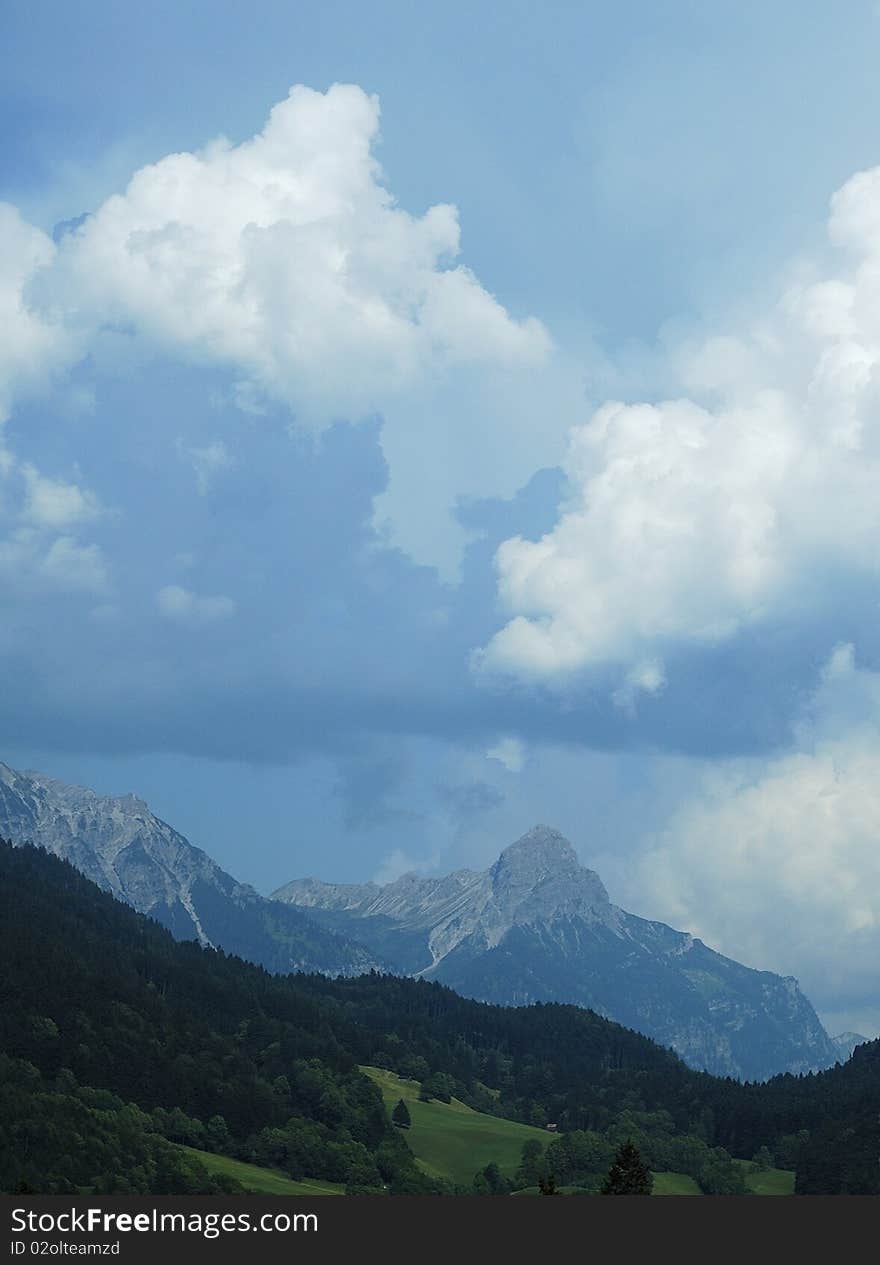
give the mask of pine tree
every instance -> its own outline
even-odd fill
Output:
[[[401,1098],[396,1105],[392,1113],[392,1121],[397,1127],[404,1128],[409,1128],[411,1125],[411,1118],[409,1110],[405,1101]]]
[[[480,1195],[506,1195],[510,1193],[511,1187],[511,1182],[501,1174],[497,1163],[493,1161],[475,1175],[473,1185],[474,1193]]]
[[[516,1180],[519,1186],[524,1187],[537,1185],[544,1172],[544,1145],[539,1139],[530,1139],[522,1146],[521,1161],[516,1173]]]
[[[653,1179],[649,1169],[644,1163],[638,1150],[630,1140],[619,1148],[607,1175],[601,1191],[601,1195],[650,1195],[652,1191]]]

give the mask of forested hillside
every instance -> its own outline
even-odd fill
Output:
[[[781,1167],[797,1167],[800,1192],[871,1193],[879,1191],[880,1042],[862,1046],[849,1063],[826,1072],[747,1086],[690,1071],[670,1051],[576,1006],[550,1005],[513,1009],[466,1001],[441,985],[374,974],[355,979],[271,975],[257,966],[173,938],[157,924],[114,900],[64,862],[33,848],[0,847],[0,1051],[15,1062],[6,1081],[13,1087],[3,1115],[4,1190],[23,1183],[34,1189],[216,1189],[216,1182],[195,1164],[169,1175],[169,1140],[357,1188],[396,1193],[449,1189],[418,1171],[401,1132],[391,1127],[377,1088],[357,1069],[359,1064],[385,1067],[423,1083],[437,1098],[453,1095],[480,1110],[536,1125],[555,1123],[566,1135],[631,1136],[654,1166],[684,1172],[687,1148],[694,1152],[690,1163],[723,1190],[734,1186],[728,1155],[750,1158],[762,1148]],[[20,1145],[35,1121],[57,1118],[59,1134],[43,1126],[29,1151]]]
[[[0,848],[0,1051],[16,1061],[2,1122],[6,1190],[20,1182],[34,1189],[67,1189],[67,1183],[99,1189],[161,1190],[187,1188],[216,1189],[216,1182],[190,1163],[176,1185],[170,1185],[159,1160],[172,1161],[172,1154],[156,1142],[161,1138],[274,1163],[282,1159],[286,1171],[367,1188],[430,1189],[386,1117],[378,1090],[357,1069],[342,1033],[334,1031],[321,1001],[266,971],[191,943],[180,943],[157,924],[113,899],[67,864],[34,848]]]

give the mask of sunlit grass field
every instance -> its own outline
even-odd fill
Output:
[[[406,1102],[412,1118],[412,1127],[405,1131],[406,1141],[424,1170],[434,1176],[442,1177],[469,1186],[477,1172],[494,1161],[504,1175],[512,1176],[519,1164],[523,1143],[535,1138],[545,1145],[553,1135],[544,1130],[477,1112],[456,1099],[447,1104],[436,1101],[425,1103],[419,1101],[419,1084],[413,1081],[402,1080],[392,1072],[365,1066],[363,1070],[378,1084],[389,1114],[401,1097]]]

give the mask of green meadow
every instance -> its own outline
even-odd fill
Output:
[[[182,1145],[181,1150],[200,1161],[209,1172],[235,1178],[248,1192],[269,1195],[339,1195],[343,1193],[343,1187],[324,1181],[307,1179],[302,1181],[295,1181],[281,1173],[223,1156],[188,1147]]]
[[[742,1161],[746,1186],[751,1193],[758,1195],[776,1196],[794,1194],[795,1175],[793,1171],[774,1168],[758,1169],[751,1161]]]
[[[476,1172],[494,1161],[505,1175],[512,1176],[518,1166],[524,1142],[534,1138],[546,1145],[553,1135],[544,1130],[480,1113],[454,1098],[450,1103],[419,1101],[419,1084],[378,1068],[366,1067],[361,1069],[378,1085],[389,1114],[402,1097],[409,1108],[413,1126],[405,1131],[406,1140],[421,1167],[429,1174],[469,1186]],[[181,1149],[200,1161],[210,1172],[235,1178],[248,1192],[270,1195],[341,1195],[344,1187],[318,1179],[292,1180],[283,1173],[185,1146]],[[741,1161],[748,1190],[755,1195],[792,1195],[794,1188],[794,1172],[777,1169],[759,1169],[749,1161]],[[692,1177],[677,1172],[654,1172],[654,1195],[701,1195],[700,1188]],[[580,1187],[560,1187],[560,1195],[586,1194]],[[538,1187],[529,1187],[514,1193],[528,1196],[539,1195]]]
[[[653,1184],[652,1195],[701,1195],[702,1191],[693,1177],[678,1172],[661,1171],[653,1173]]]
[[[469,1185],[476,1173],[494,1161],[504,1175],[512,1176],[519,1165],[523,1143],[535,1138],[545,1145],[553,1135],[544,1130],[477,1112],[456,1099],[447,1104],[436,1101],[425,1103],[419,1101],[419,1085],[415,1082],[402,1080],[393,1073],[373,1067],[363,1067],[363,1071],[371,1077],[379,1087],[389,1114],[401,1097],[406,1102],[412,1119],[412,1127],[405,1131],[406,1141],[423,1169],[432,1175]]]
[[[406,1101],[413,1125],[405,1132],[407,1142],[422,1168],[430,1174],[468,1185],[479,1170],[494,1161],[505,1175],[512,1176],[519,1164],[522,1147],[525,1141],[536,1138],[545,1146],[553,1135],[544,1130],[480,1113],[454,1098],[447,1104],[437,1101],[419,1102],[419,1083],[402,1079],[391,1072],[373,1067],[362,1067],[380,1088],[389,1115],[400,1098]],[[741,1161],[748,1189],[755,1195],[791,1195],[794,1188],[794,1173],[778,1169],[758,1170],[750,1161]],[[653,1194],[658,1195],[701,1195],[701,1191],[693,1177],[675,1172],[654,1172]],[[581,1187],[562,1187],[561,1194],[580,1194]],[[525,1195],[538,1195],[536,1186],[515,1193]]]

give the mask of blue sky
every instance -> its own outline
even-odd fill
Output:
[[[741,961],[798,976],[831,1026],[877,1031],[880,793],[878,583],[880,288],[880,12],[875,4],[543,4],[251,4],[13,3],[0,20],[0,305],[8,335],[0,352],[0,756],[114,793],[131,789],[234,873],[265,891],[306,872],[340,880],[484,864],[537,820],[563,828],[623,905],[690,929]]]

